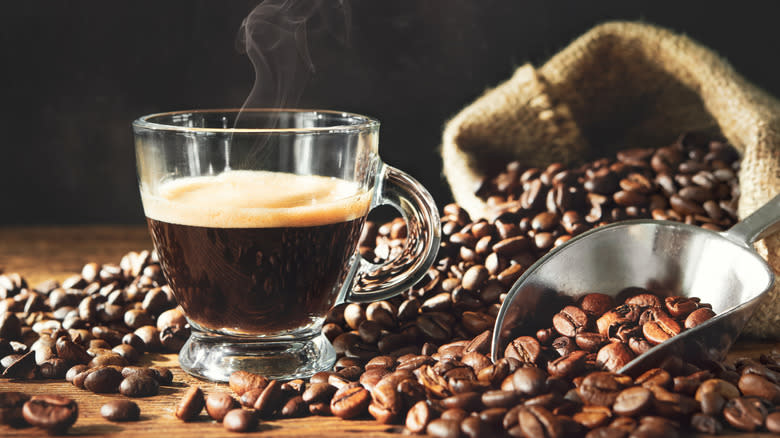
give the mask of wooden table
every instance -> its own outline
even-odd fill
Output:
[[[93,261],[99,263],[118,263],[122,256],[129,251],[151,248],[151,242],[145,226],[68,226],[64,227],[8,227],[0,229],[0,271],[21,273],[31,285],[52,278],[61,281],[80,270],[85,263]],[[184,389],[191,383],[198,383],[207,394],[214,391],[231,392],[226,385],[200,381],[186,374],[179,369],[176,354],[146,354],[143,363],[172,367],[175,387],[163,387],[159,396],[134,400],[139,404],[142,414],[141,421],[130,423],[111,423],[100,417],[99,410],[102,404],[121,395],[100,395],[76,388],[63,381],[46,381],[14,382],[0,379],[0,391],[20,391],[32,394],[57,393],[73,398],[79,405],[79,419],[70,430],[70,435],[104,435],[120,433],[124,436],[162,437],[241,436],[224,430],[221,425],[209,420],[205,413],[196,421],[185,423],[174,417],[173,411]],[[255,435],[266,436],[334,437],[339,436],[384,437],[399,437],[400,426],[381,425],[369,420],[342,420],[332,417],[308,417],[304,418],[263,422]],[[730,354],[736,356],[757,356],[760,352],[780,347],[780,343],[752,342],[741,340]],[[14,429],[0,425],[0,436],[40,436],[40,430],[34,428]],[[766,434],[739,435],[740,436],[774,436]]]

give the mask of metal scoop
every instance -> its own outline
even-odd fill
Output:
[[[695,226],[675,222],[647,220],[626,221],[593,229],[552,250],[533,265],[517,280],[506,297],[497,316],[492,338],[492,359],[496,361],[503,356],[507,344],[521,334],[535,334],[537,329],[549,327],[552,315],[564,305],[587,293],[598,292],[615,297],[626,288],[638,286],[669,296],[694,296],[711,305],[717,316],[654,347],[634,359],[620,369],[620,373],[636,376],[650,368],[659,367],[671,368],[674,363],[681,365],[680,360],[702,366],[723,360],[727,352],[774,282],[774,272],[752,247],[752,243],[780,230],[780,194],[751,215],[725,232],[718,233]]]

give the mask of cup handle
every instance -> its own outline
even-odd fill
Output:
[[[368,302],[386,299],[414,286],[425,274],[434,262],[440,245],[441,235],[440,219],[436,205],[430,193],[418,182],[407,174],[383,163],[378,176],[378,186],[372,208],[381,205],[389,205],[399,210],[407,225],[406,245],[402,252],[395,258],[379,265],[370,263],[356,253],[358,260],[355,281],[346,283],[353,285],[344,298],[348,302]]]

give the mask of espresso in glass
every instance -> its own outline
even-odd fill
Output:
[[[139,187],[148,224],[166,278],[193,330],[178,355],[181,369],[197,377],[224,382],[237,370],[254,372],[275,379],[305,378],[333,367],[338,355],[321,330],[328,308],[343,302],[366,302],[388,299],[414,286],[434,262],[440,239],[440,223],[436,205],[428,192],[409,175],[382,162],[378,152],[379,121],[368,117],[341,111],[247,108],[240,109],[179,111],[143,116],[133,123]],[[379,265],[362,259],[356,245],[369,208],[386,204],[397,209],[407,222],[407,237],[401,254]]]
[[[337,178],[266,171],[232,170],[213,176],[179,178],[162,184],[154,195],[142,193],[149,228],[161,261],[161,266],[189,320],[205,331],[254,336],[279,336],[294,330],[305,330],[320,323],[337,299],[350,267],[349,258],[353,256],[370,203],[370,196],[355,183]]]

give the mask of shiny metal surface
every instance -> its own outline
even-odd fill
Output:
[[[776,231],[780,225],[780,194],[752,215],[725,232],[717,233],[694,226],[673,222],[645,220],[621,222],[591,230],[552,250],[528,269],[511,288],[497,316],[492,343],[492,357],[494,361],[502,357],[508,342],[521,334],[534,334],[538,328],[549,327],[552,315],[564,305],[587,293],[598,292],[616,296],[625,288],[639,286],[667,296],[676,295],[700,297],[703,302],[712,304],[716,317],[661,344],[634,359],[619,371],[624,374],[637,375],[650,368],[681,360],[701,365],[723,359],[747,321],[773,284],[774,274],[767,264],[752,248],[752,243]]]

